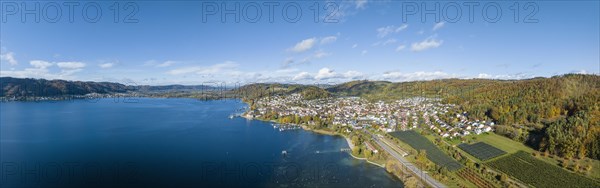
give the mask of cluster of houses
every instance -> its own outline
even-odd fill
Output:
[[[385,132],[391,132],[401,130],[408,130],[418,128],[427,128],[443,137],[447,137],[451,138],[465,136],[471,134],[479,134],[493,130],[494,122],[477,121],[469,121],[465,113],[459,114],[453,114],[457,106],[452,104],[443,104],[440,99],[425,98],[419,97],[399,100],[387,103],[382,101],[376,102],[370,102],[358,97],[335,97],[322,99],[308,100],[304,100],[300,94],[293,94],[282,96],[272,96],[259,99],[255,101],[255,109],[247,112],[247,116],[257,117],[261,117],[273,112],[279,116],[296,115],[302,117],[308,116],[331,120],[330,125],[338,125],[346,128],[345,131],[349,132],[371,126],[379,129]],[[451,124],[445,122],[438,117],[440,116],[449,117],[455,119]]]
[[[455,116],[459,121],[452,124],[451,126],[438,118],[437,114],[433,114],[432,117],[434,119],[434,123],[427,123],[428,127],[434,132],[438,133],[441,137],[446,138],[455,138],[465,136],[472,134],[476,134],[477,135],[481,134],[485,132],[489,132],[493,131],[493,127],[495,124],[489,120],[488,122],[479,120],[471,121],[466,118],[465,112],[464,111],[462,115],[456,112]]]

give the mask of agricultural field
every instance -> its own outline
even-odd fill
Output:
[[[459,170],[457,173],[460,177],[471,182],[477,186],[477,187],[484,188],[493,188],[495,187],[494,184],[493,184],[488,181],[484,179],[476,173],[471,170],[467,168],[466,168]]]
[[[600,187],[600,182],[575,174],[535,158],[528,153],[521,151],[504,157],[502,157],[486,163],[490,166],[526,183],[535,187]]]
[[[457,146],[466,152],[482,161],[485,161],[502,155],[506,154],[506,152],[483,142],[479,142],[472,144],[468,144],[464,143]]]
[[[397,132],[388,133],[392,136],[406,143],[416,150],[425,150],[427,154],[427,158],[436,164],[440,166],[446,166],[448,170],[453,171],[460,169],[462,165],[444,153],[425,137],[414,131],[401,131]]]
[[[493,133],[485,133],[478,135],[473,134],[463,137],[472,142],[484,142],[488,144],[506,152],[510,154],[515,153],[519,151],[525,151],[530,153],[534,151],[533,149],[527,146],[522,143],[518,142],[506,137]],[[458,145],[462,143],[460,139],[446,140],[452,144]]]

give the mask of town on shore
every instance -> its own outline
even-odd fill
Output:
[[[381,101],[373,103],[359,97],[334,97],[312,100],[304,100],[301,94],[296,93],[288,96],[273,96],[261,98],[252,102],[250,110],[244,115],[251,118],[274,120],[279,118],[281,123],[305,124],[314,127],[323,128],[330,127],[333,132],[348,133],[370,127],[377,129],[383,132],[405,131],[415,129],[419,124],[423,124],[441,137],[456,138],[472,134],[480,134],[493,131],[494,121],[469,120],[466,112],[460,112],[456,105],[450,104],[442,104],[439,99],[419,97],[398,100],[388,103]],[[450,116],[456,117],[460,121],[446,122]]]
[[[543,169],[550,168],[552,176],[546,178],[560,177],[557,181],[579,181],[578,186],[600,185],[598,179],[593,174],[597,169],[591,169],[598,164],[598,160],[586,159],[568,161],[547,153],[541,153],[511,139],[494,133],[497,126],[495,122],[472,118],[457,105],[445,103],[440,98],[413,97],[391,101],[371,101],[358,97],[329,97],[313,99],[305,99],[302,94],[295,93],[288,95],[275,95],[243,100],[250,106],[242,116],[246,118],[274,122],[284,125],[298,126],[317,133],[343,136],[347,141],[350,148],[350,153],[354,158],[366,160],[371,163],[384,168],[404,182],[406,187],[523,187],[549,185],[543,180],[533,180],[514,174],[526,170],[533,171],[537,168]],[[529,164],[539,166],[521,166],[528,169],[511,169],[515,162],[514,160],[531,160]]]

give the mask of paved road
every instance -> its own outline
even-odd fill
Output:
[[[434,179],[411,163],[405,159],[388,145],[383,142],[377,137],[370,133],[371,132],[365,131],[368,132],[378,145],[379,145],[390,154],[399,161],[408,169],[413,172],[416,176],[423,180],[428,184],[433,187],[440,188],[445,188],[447,187],[443,184]]]

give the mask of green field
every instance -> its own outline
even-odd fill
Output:
[[[502,155],[506,154],[506,152],[499,149],[483,142],[478,142],[474,144],[468,144],[464,143],[459,145],[458,147],[464,151],[477,158],[480,160],[485,161]]]
[[[535,158],[528,153],[520,151],[515,153],[492,161],[487,163],[490,166],[511,176],[535,187],[600,187],[600,183],[598,182],[570,172]]]
[[[508,153],[514,153],[521,150],[525,151],[530,153],[534,151],[533,149],[527,146],[522,143],[518,142],[506,137],[492,133],[483,133],[485,134],[475,135],[471,135],[465,136],[465,139],[469,140],[473,140],[475,142],[483,142],[495,147]],[[451,143],[457,145],[461,143],[458,139],[448,141]]]
[[[519,142],[517,142],[506,137],[492,133],[476,135],[469,135],[468,139],[473,139],[476,141],[484,142],[509,153],[515,153],[519,151],[524,151],[528,153],[536,152],[533,149]],[[590,178],[600,180],[600,161],[591,159],[589,159],[589,162],[585,161],[581,163],[581,166],[586,166],[587,164],[591,164],[592,168],[591,172],[586,175]],[[558,167],[558,162],[557,158],[545,157],[538,155],[536,158],[545,162],[549,163]]]
[[[400,131],[398,132],[393,132],[389,134],[398,139],[406,143],[416,150],[425,150],[427,154],[427,158],[436,164],[440,166],[445,166],[448,170],[452,171],[460,169],[462,165],[444,153],[425,137],[414,131]]]

